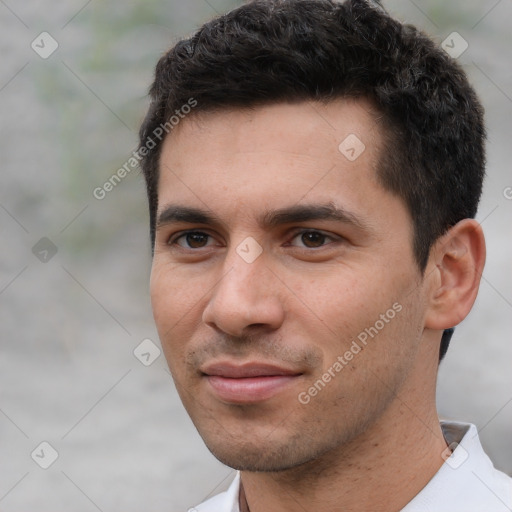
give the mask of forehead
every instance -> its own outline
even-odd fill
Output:
[[[378,124],[378,120],[382,117],[375,106],[368,99],[336,99],[327,103],[308,101],[289,103],[278,103],[244,109],[230,108],[213,112],[194,112],[180,122],[165,139],[162,153],[167,154],[172,153],[175,158],[179,153],[190,159],[197,151],[196,138],[203,144],[211,144],[209,151],[234,151],[254,152],[271,150],[284,151],[294,150],[305,155],[324,156],[327,148],[338,149],[338,145],[350,134],[359,136],[370,151],[380,145],[381,141]],[[309,140],[309,144],[303,145],[305,137]]]
[[[273,208],[299,202],[303,199],[330,201],[336,196],[342,198],[345,206],[352,206],[364,202],[370,188],[378,187],[381,193],[387,193],[377,183],[376,174],[382,146],[381,129],[376,108],[367,100],[342,99],[323,104],[318,102],[281,103],[248,109],[234,109],[211,113],[199,113],[184,119],[164,141],[160,160],[159,179],[159,208],[172,201],[223,209],[229,204],[256,208],[265,206]]]

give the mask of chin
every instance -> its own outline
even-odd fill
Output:
[[[284,459],[278,456],[274,453],[264,453],[265,449],[261,447],[253,452],[241,452],[235,451],[227,453],[224,451],[215,451],[209,448],[213,455],[223,464],[236,470],[252,472],[279,472],[289,470],[302,464],[302,462],[293,461]]]
[[[214,441],[204,439],[206,446],[219,461],[227,466],[237,470],[253,472],[279,472],[289,470],[310,462],[320,456],[323,451],[314,446],[306,444],[298,438],[280,441],[274,440],[270,442],[271,432],[267,439],[262,440],[254,439],[250,441],[246,440],[238,442],[234,441],[227,443],[225,437]]]

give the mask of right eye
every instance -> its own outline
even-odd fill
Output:
[[[212,236],[204,232],[198,231],[187,231],[173,237],[168,241],[168,245],[177,245],[185,249],[199,249],[213,245],[215,244]],[[207,243],[209,242],[208,238],[210,238],[212,243]]]

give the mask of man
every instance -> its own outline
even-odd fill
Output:
[[[435,403],[436,375],[454,326],[464,320],[475,300],[486,256],[481,226],[474,220],[485,173],[483,110],[460,67],[425,35],[390,18],[379,3],[356,0],[340,3],[329,0],[271,0],[251,2],[204,25],[193,37],[180,41],[160,59],[151,91],[151,105],[139,135],[149,200],[153,254],[150,295],[161,342],[181,399],[208,448],[221,462],[239,471],[229,490],[194,508],[199,511],[265,511],[494,512],[512,510],[512,480],[495,469],[483,451],[474,425],[439,421]]]

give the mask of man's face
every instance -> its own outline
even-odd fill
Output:
[[[279,470],[297,466],[343,445],[375,423],[405,385],[416,362],[425,313],[424,286],[412,250],[412,220],[402,201],[379,185],[376,176],[382,138],[369,102],[341,100],[325,105],[314,103],[279,104],[248,111],[238,110],[185,119],[164,143],[160,164],[158,223],[151,280],[151,295],[154,315],[163,348],[181,399],[207,446],[220,460],[231,467],[250,470]],[[199,216],[187,209],[202,210]],[[337,208],[338,216],[327,215]]]

